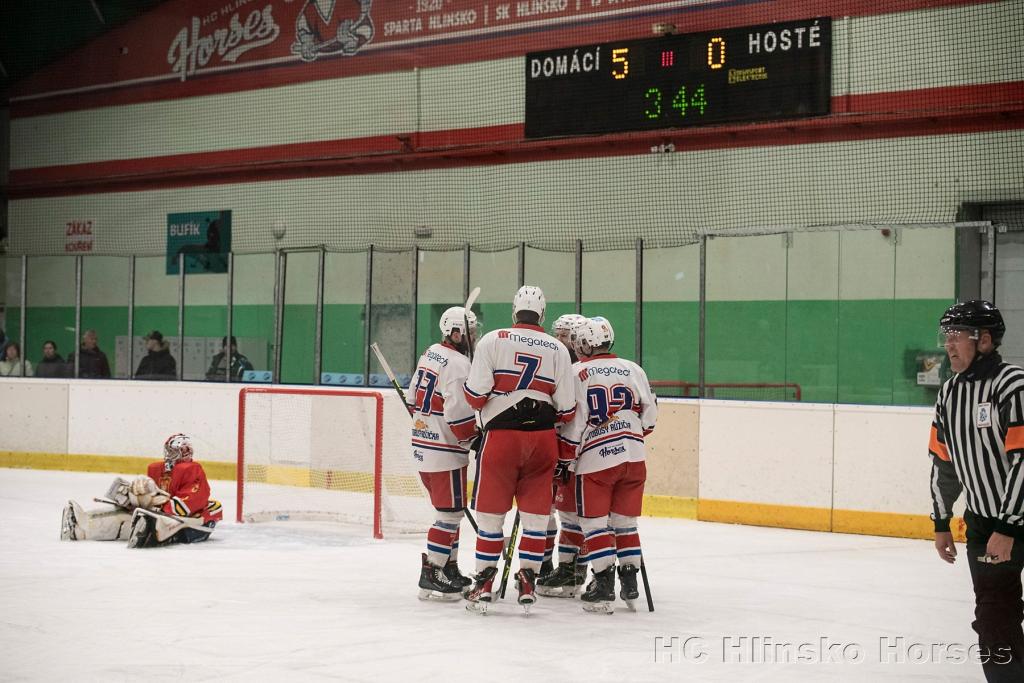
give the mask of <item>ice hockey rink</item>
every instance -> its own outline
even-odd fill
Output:
[[[225,520],[207,544],[130,551],[121,543],[59,541],[60,508],[70,497],[85,503],[104,492],[114,475],[0,469],[0,677],[4,680],[267,680],[399,681],[406,680],[659,681],[663,680],[844,681],[975,681],[981,679],[981,667],[973,661],[972,597],[966,561],[950,567],[938,561],[930,542],[648,518],[640,526],[656,610],[631,612],[619,601],[612,616],[583,613],[577,601],[541,598],[528,617],[514,601],[514,589],[484,617],[466,611],[463,603],[423,603],[416,599],[421,538],[371,539],[369,530],[312,523],[237,524]],[[234,482],[213,481],[213,490],[233,520]],[[470,553],[464,551],[462,570],[471,570]]]

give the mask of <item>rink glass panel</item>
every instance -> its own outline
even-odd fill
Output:
[[[362,376],[364,369],[364,342],[366,319],[366,251],[355,252],[327,253],[325,257],[323,338],[322,347],[322,367],[324,373],[343,373]]]
[[[474,307],[482,333],[512,325],[512,299],[518,288],[518,272],[519,250],[512,249],[494,252],[472,252],[470,259],[470,288],[479,286],[481,290],[477,303]]]
[[[525,285],[539,286],[545,295],[547,305],[544,320],[541,325],[549,331],[553,323],[561,314],[575,313],[575,254],[571,252],[560,252],[546,251],[526,247],[525,252]],[[509,297],[508,318],[511,322],[511,303],[515,289]],[[501,322],[498,327],[505,326]]]
[[[423,352],[427,346],[442,339],[439,324],[442,313],[450,306],[463,306],[466,297],[463,291],[464,251],[447,251],[443,252],[420,250],[417,257],[417,324],[415,348],[417,356]]]
[[[698,383],[699,329],[700,246],[696,243],[688,246],[644,250],[642,319],[643,331],[642,349],[643,359],[642,365],[651,381]],[[683,394],[681,387],[654,387],[658,396],[679,396]]]
[[[584,251],[582,255],[582,314],[589,317],[603,316],[611,322],[615,335],[613,353],[626,359],[637,360],[635,339],[636,279],[636,252],[632,249],[611,251]],[[551,316],[548,327],[553,323],[555,318]]]

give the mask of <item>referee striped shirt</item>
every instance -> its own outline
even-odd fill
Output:
[[[948,531],[953,505],[963,490],[966,494],[966,506],[973,514],[995,520],[995,531],[1011,536],[1024,538],[1024,405],[1024,369],[1002,362],[996,353],[992,358],[948,379],[939,390],[928,452],[932,458],[931,491],[935,531]]]

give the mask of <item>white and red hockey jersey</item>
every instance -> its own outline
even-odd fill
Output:
[[[581,474],[604,470],[625,462],[643,461],[645,457],[644,439],[654,428],[657,417],[656,399],[644,370],[634,362],[609,354],[599,354],[573,365],[577,409],[573,420],[559,431],[560,448],[564,458],[571,458],[573,453],[578,454],[575,472]]]
[[[571,370],[571,361],[567,348],[539,326],[519,323],[512,327],[489,332],[478,342],[469,376],[465,384],[465,393],[469,405],[481,411],[481,420],[485,427],[491,419],[517,404],[526,397],[552,404],[558,420],[563,422],[571,420],[576,407]]]
[[[463,385],[469,373],[470,363],[468,358],[451,345],[444,343],[435,343],[426,349],[419,361],[407,394],[407,400],[413,401],[413,420],[411,446],[418,470],[422,472],[432,472],[452,470],[468,465],[468,449],[462,444],[474,438],[477,431],[474,409],[467,404],[463,391]]]

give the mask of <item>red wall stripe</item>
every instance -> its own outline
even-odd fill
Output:
[[[649,37],[653,20],[673,22],[685,33],[822,16],[842,17],[875,15],[949,6],[988,4],[998,0],[906,0],[891,2],[876,0],[845,0],[833,2],[815,2],[811,0],[781,0],[772,3],[746,3],[724,6],[701,6],[684,10],[649,12],[626,18],[608,18],[571,26],[557,25],[480,38],[448,39],[420,47],[389,47],[384,43],[347,58],[328,58],[309,64],[270,65],[232,72],[192,76],[186,83],[175,79],[134,86],[112,85],[106,88],[77,94],[45,96],[39,99],[20,99],[45,93],[50,86],[44,78],[32,77],[12,90],[11,119],[54,113],[262,89],[314,81],[455,65],[522,55],[528,52],[564,46]],[[87,69],[89,64],[77,64],[70,58],[51,67],[59,73]]]

